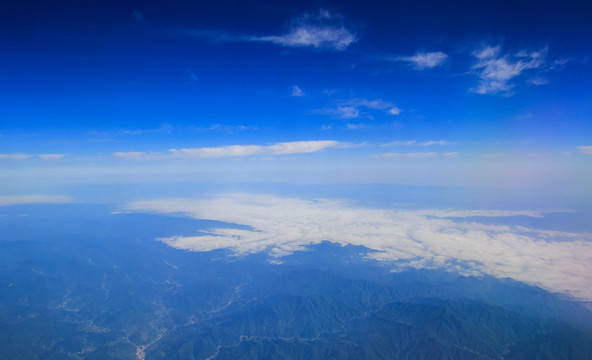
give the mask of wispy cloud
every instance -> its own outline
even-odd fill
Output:
[[[73,201],[69,196],[43,195],[17,195],[15,196],[0,196],[0,206],[6,206],[24,204],[31,204],[54,203],[68,203]]]
[[[346,145],[340,142],[328,140],[322,141],[302,141],[278,143],[266,146],[258,145],[237,145],[217,147],[201,148],[172,149],[168,151],[174,156],[186,158],[216,158],[227,157],[262,156],[284,155],[310,153],[318,152],[330,148],[342,147]]]
[[[9,154],[0,154],[0,159],[19,160],[23,160],[31,157],[32,155],[20,153],[13,153]]]
[[[197,76],[193,70],[188,68],[185,71],[187,77],[187,81],[185,81],[189,84],[192,84],[198,82],[199,80],[198,76]]]
[[[452,157],[456,157],[458,154],[458,152],[446,152],[441,154],[444,157],[450,158]]]
[[[151,159],[157,157],[162,157],[162,155],[152,155],[145,152],[113,152],[112,155],[113,156],[117,158],[129,159],[134,160],[140,160]]]
[[[380,99],[371,100],[362,98],[357,98],[340,102],[338,106],[334,108],[328,108],[315,110],[315,113],[329,115],[335,118],[342,119],[354,119],[365,115],[360,109],[380,110],[389,115],[399,115],[402,111],[401,109],[391,102]]]
[[[354,32],[346,27],[343,15],[333,13],[327,10],[321,10],[314,13],[306,13],[292,20],[289,25],[287,32],[279,35],[266,35],[262,36],[248,35],[233,35],[222,31],[206,30],[193,30],[173,31],[174,34],[209,39],[219,42],[237,41],[256,42],[266,42],[271,43],[285,47],[300,48],[312,48],[322,50],[342,51],[358,40]]]
[[[350,30],[345,27],[343,15],[335,14],[327,10],[321,10],[316,13],[307,13],[293,20],[287,33],[281,35],[263,36],[251,36],[243,38],[250,41],[268,42],[287,47],[310,47],[318,49],[328,49],[340,51],[344,50],[353,43],[357,41],[356,35]]]
[[[328,108],[315,110],[314,113],[328,115],[334,118],[341,119],[352,119],[360,117],[360,112],[358,108],[354,106],[338,106],[335,108]]]
[[[415,69],[419,70],[430,69],[438,66],[444,63],[447,59],[448,55],[442,52],[418,52],[412,56],[403,56],[391,58],[393,60],[406,62],[411,64]]]
[[[381,99],[369,100],[367,99],[357,98],[346,102],[347,105],[358,107],[364,107],[369,109],[378,110],[384,110],[387,114],[394,115],[399,115],[403,111],[391,102],[385,101]]]
[[[357,130],[369,127],[367,125],[362,123],[355,124],[349,123],[351,124],[347,124],[346,127],[349,130]]]
[[[299,87],[295,85],[292,88],[291,96],[295,97],[299,97],[304,96],[304,94],[303,90]]]
[[[427,146],[442,145],[442,146],[452,144],[448,141],[444,140],[433,140],[429,141],[425,141],[418,144],[420,146]]]
[[[384,147],[393,146],[409,146],[413,145],[420,146],[434,146],[439,145],[443,146],[453,144],[449,141],[445,140],[431,140],[420,142],[419,142],[415,140],[397,140],[399,141],[395,141],[388,143],[380,145]]]
[[[111,154],[115,157],[133,160],[158,160],[174,158],[195,159],[209,159],[231,157],[266,156],[274,156],[315,153],[330,148],[342,148],[351,147],[352,144],[330,140],[316,140],[314,141],[301,141],[277,143],[270,145],[234,145],[214,147],[171,149],[164,153],[128,152],[115,152]]]
[[[431,158],[439,156],[440,154],[436,152],[411,152],[407,153],[385,153],[376,155],[376,157],[389,158],[408,158],[412,159],[425,158]]]
[[[398,141],[394,141],[384,144],[380,145],[384,147],[393,146],[408,146],[416,144],[418,142],[415,140],[396,140]]]
[[[571,294],[581,299],[592,300],[592,266],[588,258],[592,252],[592,234],[532,229],[518,226],[492,225],[477,222],[475,217],[492,216],[544,216],[542,211],[487,211],[405,210],[375,209],[355,206],[347,202],[321,199],[305,200],[256,195],[232,194],[198,200],[174,199],[133,202],[124,207],[126,211],[168,213],[184,213],[196,219],[209,219],[248,226],[252,229],[211,228],[204,236],[173,236],[158,239],[175,248],[197,251],[228,249],[238,254],[266,252],[278,258],[326,240],[344,245],[348,244],[361,245],[375,251],[369,257],[388,262],[396,269],[413,268],[438,268],[469,274],[486,274],[502,278],[509,278],[540,286],[549,290]]]
[[[579,146],[578,149],[581,153],[589,155],[592,155],[592,146]]]
[[[470,90],[479,94],[494,94],[502,92],[508,94],[514,86],[510,81],[526,71],[541,68],[545,63],[545,58],[547,54],[547,49],[529,52],[523,51],[513,54],[502,54],[501,46],[486,46],[473,52],[473,56],[477,59],[476,63],[471,68],[477,72],[480,79],[479,86]]]
[[[67,154],[39,154],[38,157],[43,160],[55,160],[63,158],[67,156]]]
[[[548,84],[549,82],[546,78],[540,77],[537,77],[530,79],[528,82],[534,85],[539,86]]]

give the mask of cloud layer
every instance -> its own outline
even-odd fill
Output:
[[[124,210],[133,212],[182,213],[197,219],[208,219],[249,226],[253,230],[241,229],[213,228],[204,236],[176,236],[158,239],[173,247],[194,251],[207,251],[219,249],[228,249],[238,254],[266,252],[278,258],[326,240],[342,244],[362,245],[376,251],[370,256],[378,260],[388,261],[398,268],[440,268],[470,274],[487,274],[502,278],[506,277],[537,285],[552,291],[567,293],[581,299],[592,300],[592,266],[589,260],[592,253],[592,235],[584,233],[573,233],[532,229],[516,226],[485,225],[466,218],[473,216],[544,216],[543,212],[531,211],[514,212],[508,211],[472,211],[412,210],[402,211],[357,207],[343,201],[325,200],[305,200],[245,194],[233,194],[210,198],[194,200],[172,199],[134,202],[127,205]]]
[[[19,195],[15,196],[0,196],[0,206],[6,206],[24,204],[31,204],[54,203],[67,203],[72,202],[71,198],[67,196],[40,195],[39,195]]]

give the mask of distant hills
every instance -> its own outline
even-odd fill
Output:
[[[323,243],[281,259],[284,264],[271,264],[267,255],[231,256],[225,252],[195,253],[177,250],[155,241],[156,237],[202,230],[210,224],[183,218],[129,214],[113,216],[101,206],[68,205],[55,212],[55,206],[12,207],[15,214],[26,211],[30,216],[0,222],[3,237],[0,243],[0,358],[15,359],[401,359],[592,359],[592,313],[584,306],[565,297],[514,281],[487,277],[467,277],[439,271],[417,270],[393,273],[388,266],[365,258],[368,248]]]

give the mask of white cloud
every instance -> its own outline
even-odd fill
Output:
[[[449,56],[442,52],[419,52],[412,56],[400,57],[393,58],[397,61],[404,61],[412,64],[417,70],[430,69],[436,67],[444,63]]]
[[[346,127],[349,130],[357,130],[362,129],[368,127],[366,126],[368,125],[359,123],[360,124],[347,124]]]
[[[317,13],[311,14],[305,14],[293,21],[287,34],[268,36],[252,36],[243,38],[249,41],[270,42],[279,45],[289,47],[310,47],[320,49],[328,49],[340,51],[345,50],[348,46],[357,41],[356,35],[344,26],[343,16],[322,10]]]
[[[529,84],[530,83],[534,85],[539,86],[544,85],[549,83],[549,81],[545,78],[541,77],[537,77],[529,80]]]
[[[38,157],[44,160],[54,160],[62,158],[68,155],[64,154],[39,154]]]
[[[292,91],[291,96],[295,97],[299,97],[304,96],[304,93],[302,89],[295,85],[292,87]]]
[[[493,94],[502,92],[507,94],[515,86],[509,82],[526,71],[542,67],[545,63],[545,59],[547,51],[546,48],[539,51],[530,52],[522,51],[513,55],[502,54],[500,46],[486,46],[474,52],[473,56],[478,59],[472,68],[477,71],[480,78],[480,82],[478,87],[470,90],[479,94]]]
[[[388,158],[408,158],[413,159],[426,158],[430,158],[439,156],[439,153],[435,152],[413,152],[411,153],[385,153],[377,155],[375,156],[377,157]]]
[[[234,145],[214,147],[171,149],[166,153],[124,152],[115,152],[111,154],[115,157],[134,160],[158,160],[175,158],[196,159],[208,159],[230,157],[269,156],[298,154],[313,153],[332,148],[345,148],[353,145],[347,143],[330,140],[319,140],[317,141],[300,141],[277,143],[270,145]]]
[[[450,145],[450,142],[445,140],[440,140],[434,141],[436,140],[432,140],[430,141],[425,141],[421,143],[417,144],[420,146],[425,146],[442,145]]]
[[[11,154],[0,154],[0,159],[17,160],[22,160],[30,158],[34,156],[34,155],[19,153],[13,153]],[[62,158],[68,155],[66,154],[39,154],[35,156],[43,160],[53,160]]]
[[[385,110],[387,114],[394,115],[399,115],[402,110],[392,103],[381,99],[372,100],[357,98],[346,102],[346,104],[351,106],[358,107],[364,107],[375,110]]]
[[[415,141],[417,140],[398,140],[400,141],[395,141],[381,145],[381,146],[385,147],[390,146],[409,146],[413,145],[422,146],[428,147],[426,146],[442,145],[442,146],[446,145],[450,145],[453,144],[449,141],[445,140],[431,140],[420,142]]]
[[[464,271],[471,274],[486,274],[502,278],[509,278],[540,286],[548,290],[572,294],[581,299],[592,300],[592,264],[589,260],[592,252],[592,234],[540,230],[514,226],[490,225],[459,219],[474,216],[542,216],[544,212],[456,211],[434,210],[404,210],[374,209],[354,206],[347,202],[321,199],[304,200],[255,195],[233,194],[198,200],[172,199],[132,202],[125,207],[126,211],[168,213],[184,213],[196,219],[207,219],[248,226],[252,229],[211,228],[202,236],[175,236],[158,239],[173,247],[195,251],[207,251],[219,249],[228,249],[238,254],[266,252],[278,258],[323,241],[364,246],[376,251],[370,255],[374,259],[388,261],[397,269],[412,268],[439,268],[455,271],[459,262],[466,267]],[[457,217],[456,222],[447,217]]]
[[[31,204],[54,203],[67,203],[72,202],[72,199],[68,196],[37,195],[18,195],[14,196],[0,196],[0,206],[6,206],[24,204]]]
[[[395,141],[381,145],[381,146],[385,147],[392,146],[408,146],[416,144],[418,142],[415,140],[398,140],[400,141]]]
[[[384,158],[397,158],[402,157],[406,154],[402,153],[382,153],[384,154],[379,154],[375,155],[375,157]]]
[[[438,153],[434,152],[416,152],[414,153],[406,153],[405,156],[409,158],[426,158],[435,157],[439,155]]]
[[[127,159],[136,160],[143,160],[148,158],[149,157],[147,153],[143,152],[115,152],[111,154],[115,157]]]
[[[398,115],[400,114],[402,110],[399,108],[395,106],[387,110],[387,113],[391,115]]]
[[[391,102],[385,101],[381,99],[370,100],[361,98],[356,98],[346,101],[342,101],[340,105],[336,108],[328,108],[316,110],[315,112],[321,114],[331,115],[336,118],[343,119],[351,119],[360,117],[362,114],[359,108],[363,108],[375,110],[381,110],[390,115],[399,115],[402,111],[401,109]]]
[[[10,154],[0,154],[0,159],[19,160],[30,158],[32,155],[25,154],[19,153],[14,153]]]
[[[458,154],[458,152],[448,152],[440,154],[444,157],[448,157],[448,158],[452,157],[456,157]]]
[[[592,155],[592,146],[579,146],[578,148],[581,153],[589,155]]]
[[[332,108],[320,109],[313,112],[325,115],[329,115],[335,118],[342,119],[352,119],[360,117],[360,112],[358,108],[354,106],[339,106],[336,108]]]

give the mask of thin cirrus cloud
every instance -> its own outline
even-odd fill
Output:
[[[300,48],[310,48],[322,50],[326,50],[343,51],[358,40],[357,35],[345,26],[343,14],[335,14],[327,10],[321,10],[315,13],[306,13],[292,20],[286,33],[275,35],[256,36],[254,35],[232,35],[222,31],[202,30],[189,30],[181,31],[180,34],[187,36],[210,39],[220,42],[263,42],[275,44],[283,47]]]
[[[380,145],[383,147],[396,146],[413,146],[411,145],[420,146],[431,146],[440,145],[444,146],[453,144],[449,141],[445,140],[431,140],[420,142],[419,142],[415,140],[399,140],[388,143]]]
[[[443,145],[448,145],[452,144],[448,141],[444,140],[440,140],[436,141],[427,141],[417,144],[420,146],[426,146]]]
[[[592,155],[592,146],[579,146],[578,149],[581,153],[588,155]]]
[[[355,106],[341,106],[341,105],[334,108],[327,108],[315,110],[314,113],[324,115],[328,115],[334,118],[341,119],[354,119],[360,117],[360,110]]]
[[[366,109],[382,111],[387,114],[396,116],[401,114],[402,110],[393,103],[391,102],[378,99],[371,100],[362,98],[357,98],[345,101],[341,101],[340,105],[334,108],[326,108],[313,111],[318,114],[329,115],[335,118],[342,119],[354,119],[366,115],[359,109]]]
[[[442,52],[418,52],[412,56],[405,56],[395,57],[390,60],[406,62],[412,65],[417,70],[431,69],[443,64],[448,58],[448,55]]]
[[[316,141],[300,141],[277,143],[270,145],[234,145],[215,147],[189,148],[179,149],[170,149],[166,154],[139,152],[115,152],[111,155],[115,157],[136,160],[151,160],[177,158],[192,159],[210,159],[232,157],[265,156],[275,156],[314,153],[331,148],[343,148],[350,147],[352,144],[331,140],[320,140]]]
[[[514,85],[510,81],[528,71],[542,68],[545,64],[545,58],[547,54],[547,49],[529,52],[521,51],[515,54],[502,54],[501,46],[486,46],[474,52],[473,55],[477,61],[471,68],[478,74],[480,79],[479,84],[476,88],[472,88],[471,91],[480,94],[491,94],[504,93],[509,94]],[[535,85],[543,85],[543,82],[539,81]]]
[[[307,13],[293,20],[287,33],[279,35],[263,36],[254,36],[244,37],[245,41],[268,42],[287,47],[307,47],[319,49],[327,49],[339,51],[343,51],[353,43],[357,41],[357,36],[350,30],[345,27],[344,23],[343,16],[339,14],[334,14],[327,10],[321,10],[316,13]]]
[[[295,85],[292,88],[291,96],[296,97],[301,97],[305,95],[303,90],[299,87]]]
[[[20,153],[12,153],[10,154],[0,154],[0,159],[15,160],[23,160],[32,158],[35,156],[40,159],[45,160],[56,160],[67,156],[67,154],[41,154],[35,155]]]
[[[43,160],[55,160],[63,158],[67,156],[66,154],[39,154],[38,157]]]
[[[376,156],[376,157],[385,158],[407,158],[411,159],[426,158],[431,158],[439,156],[440,154],[436,152],[411,152],[409,153],[385,153],[377,155]]]
[[[369,257],[390,263],[395,269],[416,268],[435,268],[475,275],[485,274],[503,278],[509,278],[543,287],[547,290],[569,294],[583,300],[592,300],[592,265],[588,259],[592,249],[592,234],[541,230],[518,226],[485,224],[475,221],[476,217],[545,216],[545,211],[491,211],[401,210],[368,208],[353,205],[345,201],[320,199],[307,200],[245,194],[230,194],[201,199],[166,199],[131,202],[124,207],[125,212],[152,212],[166,214],[184,213],[196,219],[207,219],[248,226],[250,229],[224,228],[210,228],[201,236],[180,235],[157,239],[175,248],[194,251],[229,250],[237,254],[266,253],[279,258],[323,241],[364,246],[372,250]]]
[[[381,99],[370,100],[366,99],[356,98],[345,103],[349,105],[356,107],[364,107],[369,109],[378,110],[384,110],[387,114],[394,115],[399,115],[403,111],[391,102],[385,101]]]
[[[20,153],[12,153],[8,154],[0,154],[0,159],[15,160],[22,160],[30,158],[32,155]]]

